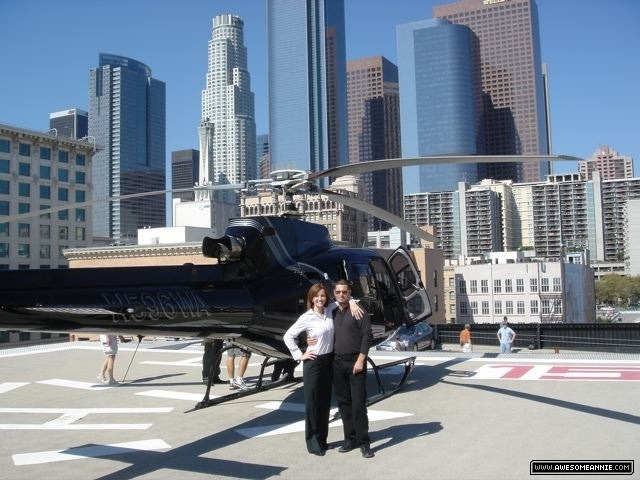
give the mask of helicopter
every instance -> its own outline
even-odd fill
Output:
[[[352,285],[352,293],[370,317],[374,344],[385,340],[392,329],[424,320],[431,315],[431,304],[409,251],[401,246],[387,257],[371,249],[333,245],[326,227],[299,219],[292,210],[281,215],[233,218],[220,238],[204,237],[202,244],[202,256],[216,260],[210,265],[198,265],[20,270],[0,271],[0,330],[76,333],[111,333],[147,336],[214,338],[228,340],[228,348],[237,346],[265,357],[257,384],[258,390],[267,388],[262,381],[264,369],[279,360],[291,358],[283,340],[283,334],[306,308],[305,299],[310,285],[320,282],[330,286],[339,279],[346,279]],[[271,175],[270,187],[280,191],[291,206],[294,193],[302,192],[320,192],[339,202],[362,209],[423,238],[434,239],[416,226],[364,202],[318,187],[315,182],[324,177],[359,173],[403,166],[450,161],[452,156],[372,161],[333,168],[321,172],[279,171]],[[405,371],[396,389],[389,391],[379,384],[379,399],[390,395],[403,383],[415,360],[410,357],[384,364],[388,366],[404,363]],[[479,157],[456,157],[460,161],[478,161]],[[549,160],[551,156],[535,156],[528,159]],[[209,406],[211,402],[204,400],[198,407]],[[377,366],[370,360],[379,381]],[[210,375],[205,400],[211,387]],[[245,393],[235,392],[233,398]],[[482,157],[496,161],[496,157]]]

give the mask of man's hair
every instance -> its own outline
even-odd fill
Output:
[[[348,287],[349,290],[351,290],[351,286],[349,282],[348,281],[344,279],[341,279],[337,281],[334,286],[334,290],[338,285],[343,285],[347,287]]]

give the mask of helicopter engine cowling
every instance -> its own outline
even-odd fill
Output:
[[[245,246],[245,242],[243,238],[231,235],[223,235],[225,236],[215,239],[208,237],[204,237],[202,245],[202,252],[205,257],[212,258],[216,258],[221,264],[230,260],[237,260],[241,258],[244,252]]]

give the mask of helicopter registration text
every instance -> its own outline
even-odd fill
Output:
[[[168,320],[173,320],[179,317],[200,318],[208,313],[206,305],[200,297],[192,292],[156,292],[104,293],[103,297],[108,306],[123,310],[124,315],[114,315],[114,323],[123,322],[134,322]]]

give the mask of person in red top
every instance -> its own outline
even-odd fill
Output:
[[[473,351],[472,350],[471,336],[470,329],[470,324],[465,324],[464,328],[459,335],[460,345],[465,353]]]

